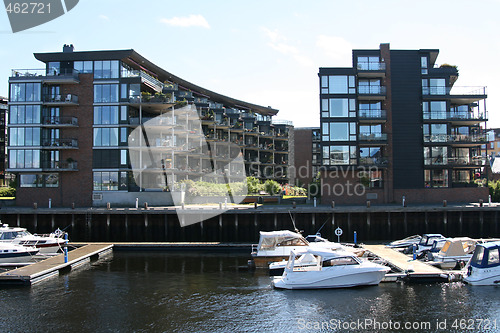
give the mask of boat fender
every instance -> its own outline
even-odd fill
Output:
[[[472,266],[469,266],[467,270],[467,276],[470,276],[472,272]]]
[[[433,254],[431,252],[427,252],[426,257],[427,261],[433,261],[434,259]]]

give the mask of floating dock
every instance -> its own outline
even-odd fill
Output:
[[[68,261],[64,263],[64,253],[27,266],[11,270],[0,274],[0,284],[13,284],[32,285],[53,276],[57,275],[61,270],[68,269],[73,269],[85,263],[90,262],[91,258],[98,258],[111,252],[114,244],[104,243],[102,244],[89,244],[68,252]]]
[[[373,255],[384,261],[392,268],[398,270],[398,273],[387,274],[386,282],[393,281],[397,279],[407,279],[413,282],[445,281],[447,281],[451,278],[450,273],[425,263],[418,260],[414,260],[406,255],[396,250],[389,248],[384,245],[363,245],[364,248]]]

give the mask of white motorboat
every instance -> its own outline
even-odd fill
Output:
[[[39,249],[32,247],[28,247],[10,243],[0,243],[0,264],[13,263],[24,263],[29,261],[35,255],[39,252]]]
[[[462,237],[458,238],[454,238],[447,240],[441,249],[437,253],[431,251],[426,254],[427,263],[442,269],[452,269],[456,267],[460,269],[469,261],[473,254],[477,241],[467,237]]]
[[[415,251],[418,258],[423,258],[433,247],[435,251],[436,250],[440,250],[446,242],[447,238],[440,234],[424,234],[419,242],[415,246]],[[413,254],[413,244],[403,250],[403,253],[408,254]]]
[[[366,260],[362,260],[351,253],[343,251],[324,251],[310,248],[302,253],[291,252],[289,259],[283,274],[281,277],[274,277],[273,284],[275,288],[286,289],[310,289],[333,288],[340,288],[370,285],[378,285],[390,268],[382,265],[373,263]]]
[[[40,250],[40,254],[44,254],[48,255],[57,253],[68,241],[64,239],[64,232],[59,229],[48,235],[43,235],[31,234],[26,228],[16,227],[10,227],[6,224],[3,224],[0,228],[0,243],[10,243],[25,246],[34,246]]]
[[[322,241],[309,242],[299,233],[286,230],[281,231],[260,232],[259,244],[252,244],[252,253],[251,253],[253,261],[256,267],[268,267],[270,262],[286,260],[289,256],[291,251],[302,252],[309,247],[316,249],[331,250],[336,250],[345,248],[341,244],[327,241],[327,240],[321,237]]]
[[[387,245],[387,247],[394,248],[408,248],[408,247],[413,245],[414,244],[418,244],[422,238],[422,236],[418,235],[413,235],[400,240],[394,241]]]
[[[477,244],[473,255],[466,267],[467,267],[466,274],[464,281],[472,285],[500,285],[500,241],[493,242],[488,242],[480,244]]]

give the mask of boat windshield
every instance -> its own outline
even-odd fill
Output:
[[[9,240],[13,239],[17,237],[19,233],[17,232],[2,232],[0,236],[0,240]]]
[[[335,266],[354,265],[358,265],[359,263],[360,262],[355,259],[357,258],[352,257],[348,256],[350,257],[342,257],[330,259],[323,261],[323,267]]]

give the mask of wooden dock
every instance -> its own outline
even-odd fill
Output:
[[[422,281],[422,282],[435,280],[440,281],[448,280],[450,274],[438,268],[417,260],[413,260],[408,256],[396,250],[389,248],[384,245],[362,245],[366,250],[375,256],[387,262],[391,266],[400,271],[400,276],[403,276],[408,279],[414,281]]]
[[[57,275],[62,269],[72,269],[88,262],[90,262],[91,258],[98,258],[112,251],[113,247],[113,244],[105,243],[100,244],[89,244],[68,252],[68,262],[64,263],[64,253],[27,266],[8,271],[0,274],[0,284],[15,284],[32,285],[50,277]]]

